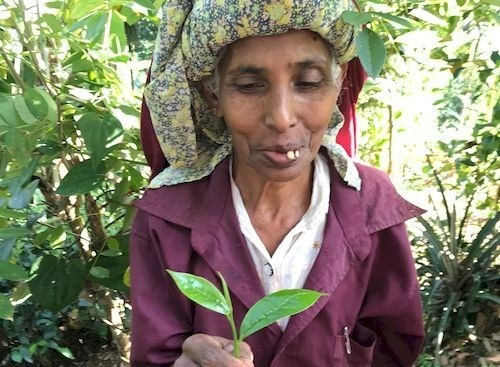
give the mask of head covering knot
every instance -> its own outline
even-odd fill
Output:
[[[282,34],[292,29],[308,29],[317,33],[332,45],[338,63],[346,63],[355,56],[355,28],[341,19],[340,15],[345,10],[352,10],[351,0],[268,0],[260,1],[238,0],[166,0],[162,10],[162,19],[159,27],[151,71],[151,81],[145,89],[145,98],[151,114],[153,126],[162,150],[170,166],[152,180],[150,186],[155,187],[178,184],[197,180],[209,175],[218,163],[232,152],[232,140],[223,120],[214,116],[199,89],[202,80],[213,75],[219,52],[227,45],[246,37]],[[335,137],[343,122],[342,114],[337,110],[333,116],[323,142],[338,172],[349,185],[360,189],[360,178],[355,166],[341,146],[335,143]]]

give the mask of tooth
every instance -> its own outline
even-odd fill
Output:
[[[295,159],[299,158],[300,156],[300,151],[299,150],[295,150],[294,155]]]
[[[295,152],[293,151],[288,151],[287,153],[287,157],[290,159],[295,159]]]

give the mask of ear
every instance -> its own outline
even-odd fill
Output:
[[[218,117],[223,117],[222,112],[220,106],[219,98],[214,89],[214,88],[211,83],[207,80],[203,80],[201,83],[200,91],[202,95],[205,99],[209,105],[214,115]]]

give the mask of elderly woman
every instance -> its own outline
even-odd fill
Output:
[[[419,289],[404,222],[422,212],[399,196],[386,176],[373,168],[353,163],[334,139],[342,120],[336,107],[347,63],[353,56],[356,29],[342,21],[339,14],[352,7],[348,0],[243,1],[235,0],[192,1],[166,1],[149,84],[145,93],[158,141],[170,166],[156,176],[140,201],[131,236],[132,326],[132,366],[254,366],[259,367],[412,366],[420,350],[423,334]],[[218,270],[226,278],[233,302],[235,319],[239,324],[247,310],[264,295],[284,288],[306,288],[328,293],[306,311],[273,324],[247,338],[240,360],[231,356],[231,331],[224,317],[194,304],[181,294],[164,269],[194,273],[218,284]]]

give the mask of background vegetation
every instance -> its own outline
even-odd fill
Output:
[[[127,236],[133,211],[130,204],[145,185],[148,171],[141,153],[138,130],[138,116],[145,71],[149,65],[161,0],[66,0],[54,1],[2,0],[0,8],[0,366],[34,365],[117,366],[127,358],[130,314],[127,277]],[[346,15],[349,21],[366,25],[366,37],[361,46],[367,69],[379,77],[369,79],[360,98],[360,158],[389,172],[400,190],[429,211],[423,218],[410,224],[426,316],[427,342],[420,366],[446,365],[485,366],[499,363],[499,262],[498,243],[499,151],[498,120],[499,49],[498,0],[406,1],[362,1],[362,15]]]

